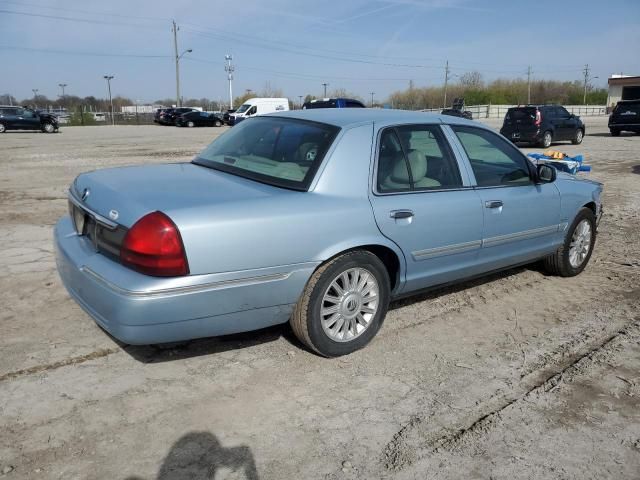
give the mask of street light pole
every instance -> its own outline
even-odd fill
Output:
[[[371,107],[373,107],[374,103],[374,98],[375,92],[370,92],[371,98]]]
[[[324,88],[324,94],[323,98],[327,98],[327,86],[330,84],[328,83],[322,83],[322,84]]]
[[[62,94],[61,97],[64,98],[65,96],[65,87],[68,85],[65,83],[61,83],[57,85],[60,87],[61,87]]]
[[[32,89],[32,91],[34,94],[34,108],[38,109],[37,108],[37,94],[39,90],[40,89]]]
[[[110,85],[110,81],[115,77],[112,75],[104,75],[103,77],[107,82],[108,88],[108,92],[110,104],[111,114],[111,118],[112,126],[115,126],[114,110],[113,105],[111,90]]]
[[[235,69],[232,63],[233,58],[231,54],[224,55],[227,62],[225,66],[225,70],[227,73],[229,85],[229,105],[230,105],[229,109],[232,110],[233,108],[233,96],[232,89],[233,73]]]
[[[303,96],[301,95],[298,96],[299,100],[300,109],[302,109],[303,104],[302,101]]]
[[[443,108],[447,108],[447,89],[449,77],[450,70],[449,67],[448,60],[446,61],[445,72],[444,93],[444,103]]]

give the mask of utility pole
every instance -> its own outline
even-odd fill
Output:
[[[583,101],[583,105],[586,105],[587,95],[588,85],[591,78],[590,75],[590,69],[589,64],[586,64],[584,70],[583,68],[584,78],[584,86]]]
[[[371,107],[373,107],[374,103],[374,98],[375,92],[370,92],[371,98]]]
[[[328,83],[322,83],[322,84],[324,88],[324,93],[323,98],[327,98],[327,86],[330,84]]]
[[[104,75],[103,78],[107,81],[109,98],[111,111],[111,116],[112,126],[115,126],[114,108],[113,105],[111,90],[110,85],[110,81],[115,77],[112,75]]]
[[[61,87],[62,92],[61,97],[64,98],[65,96],[65,87],[68,85],[65,83],[61,83],[57,85],[60,87]]]
[[[172,28],[174,44],[175,65],[176,77],[176,107],[180,107],[181,105],[179,78],[179,60],[177,38],[177,32],[178,28],[174,19],[172,22]]]
[[[531,104],[531,80],[532,70],[531,66],[528,66],[527,75],[527,79],[528,97],[527,104]]]
[[[447,104],[447,88],[450,71],[449,67],[448,60],[446,61],[445,72],[444,93],[444,104],[443,108],[446,108]]]
[[[32,91],[34,94],[34,108],[38,109],[37,108],[37,94],[39,90],[40,89],[32,89]]]
[[[229,85],[229,99],[230,109],[233,109],[233,96],[232,89],[233,73],[235,69],[232,63],[233,57],[229,54],[225,55],[225,60],[228,62],[225,66],[225,70],[227,73]]]
[[[302,109],[303,103],[302,101],[303,97],[304,96],[300,95],[298,96],[299,100],[300,109]]]

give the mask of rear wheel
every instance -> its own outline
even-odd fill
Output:
[[[577,129],[572,140],[572,144],[577,145],[582,143],[584,134],[583,130],[580,128],[578,129]]]
[[[5,133],[6,131],[6,126],[2,123],[0,123],[0,133]]]
[[[367,251],[354,251],[336,257],[322,266],[312,275],[292,313],[291,324],[294,332],[300,341],[312,350],[325,357],[334,357],[349,354],[365,346],[375,336],[382,324],[387,311],[390,293],[390,285],[388,273],[384,265],[378,257]]]
[[[610,129],[611,136],[616,136],[614,137],[620,136],[621,131],[617,129]]]
[[[55,126],[51,123],[47,122],[42,125],[42,131],[46,133],[54,133],[55,131]]]
[[[192,128],[196,125],[195,124],[193,121],[189,121],[187,124],[187,127]]]
[[[567,277],[575,276],[582,272],[588,263],[592,254],[596,238],[596,227],[595,216],[592,210],[588,208],[582,208],[579,212],[574,221],[568,230],[563,244],[558,251],[544,260],[544,265],[547,271],[552,274]]]
[[[551,146],[552,140],[552,135],[551,131],[545,131],[542,138],[539,144],[544,148],[548,148]]]

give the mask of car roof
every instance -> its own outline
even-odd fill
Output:
[[[267,116],[284,117],[318,122],[345,128],[365,123],[374,123],[382,125],[426,123],[458,124],[478,126],[485,129],[484,125],[466,119],[434,113],[389,109],[375,109],[367,108],[351,109],[347,108],[339,109],[321,109],[294,110],[272,113]]]

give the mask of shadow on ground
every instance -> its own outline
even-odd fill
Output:
[[[258,480],[259,477],[252,452],[248,446],[228,447],[223,447],[215,435],[208,432],[190,432],[181,437],[171,448],[164,460],[157,475],[155,480],[215,480],[216,473],[222,469],[228,469],[234,472],[241,472],[246,480]],[[141,476],[130,476],[125,480],[145,480]]]

